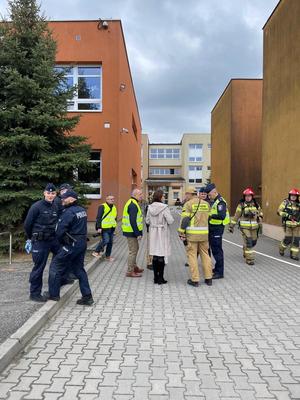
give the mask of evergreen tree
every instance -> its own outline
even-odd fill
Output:
[[[76,181],[74,173],[77,169],[87,171],[90,167],[89,159],[91,149],[83,137],[69,135],[80,119],[76,116],[71,117],[67,115],[67,104],[74,94],[75,88],[68,88],[63,71],[55,68],[56,43],[53,39],[44,16],[40,12],[40,7],[35,0],[9,0],[9,22],[3,20],[0,24],[0,232],[11,230],[16,240],[23,230],[22,223],[31,204],[40,198],[47,182],[59,183],[68,182],[80,189],[80,183]]]

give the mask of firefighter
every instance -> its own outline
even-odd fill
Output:
[[[299,252],[300,230],[300,191],[295,188],[289,191],[289,195],[280,205],[278,209],[278,215],[282,217],[282,225],[284,229],[285,235],[284,239],[280,242],[279,247],[279,252],[282,257],[286,249],[290,246],[290,258],[294,260],[299,260]]]
[[[243,197],[240,201],[236,209],[235,215],[231,220],[229,227],[229,232],[233,233],[235,225],[238,223],[240,231],[241,231],[244,243],[243,250],[243,255],[247,264],[250,265],[254,265],[255,261],[255,255],[253,250],[257,242],[259,232],[261,231],[262,225],[263,214],[260,206],[257,202],[254,197],[255,193],[251,188],[246,188],[243,192]]]

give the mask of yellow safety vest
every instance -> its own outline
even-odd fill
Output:
[[[211,217],[209,221],[209,224],[214,225],[226,225],[230,223],[230,217],[226,201],[222,198],[218,198],[213,204],[211,207],[210,215]],[[221,200],[222,201],[225,203],[226,207],[226,215],[224,220],[220,220],[216,219],[213,218],[214,215],[218,215],[218,211],[217,207]]]
[[[101,226],[103,229],[114,228],[117,226],[116,218],[117,216],[117,210],[115,205],[114,204],[111,210],[109,206],[107,203],[103,203],[102,205],[104,206],[104,211],[103,216],[107,215],[101,222]]]
[[[134,203],[137,207],[138,211],[136,220],[138,229],[141,232],[143,229],[143,217],[141,209],[138,203],[135,199],[131,198],[127,202],[124,207],[122,221],[122,231],[128,233],[132,233],[133,229],[130,223],[130,220],[128,212],[128,208],[131,203]]]

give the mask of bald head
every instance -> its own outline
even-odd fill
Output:
[[[142,190],[138,189],[134,189],[131,194],[131,196],[137,200],[137,201],[141,201],[142,200],[142,196],[143,196]]]

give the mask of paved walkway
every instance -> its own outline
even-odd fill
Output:
[[[116,263],[102,262],[90,278],[96,302],[92,308],[75,306],[76,294],[63,308],[40,332],[21,357],[12,364],[0,377],[0,399],[32,399],[137,400],[251,399],[300,399],[300,300],[299,291],[300,269],[259,255],[255,266],[249,267],[243,263],[240,249],[228,243],[224,244],[226,255],[226,279],[213,282],[212,288],[202,284],[197,288],[186,285],[189,270],[184,267],[185,257],[183,247],[177,238],[174,225],[173,240],[173,253],[167,268],[168,285],[153,285],[151,272],[146,270],[142,279],[125,279],[126,261],[126,241],[120,237],[115,247]],[[140,261],[144,259],[145,249],[143,244]],[[235,236],[227,236],[232,241]]]

